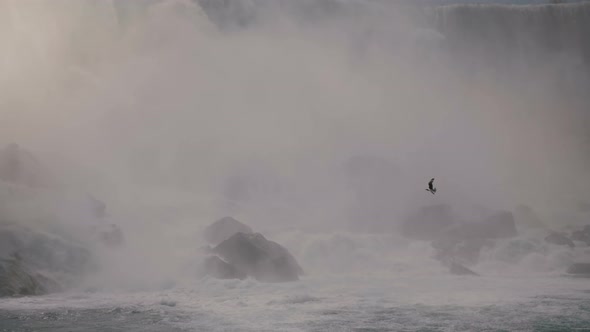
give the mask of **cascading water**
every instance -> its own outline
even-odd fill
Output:
[[[590,258],[588,174],[588,41],[590,4],[528,6],[458,5],[440,7],[382,1],[158,0],[134,1],[0,0],[0,297],[0,330],[124,330],[128,331],[197,330],[226,331],[481,330],[542,331],[583,329],[589,324],[587,279],[577,278]],[[202,237],[205,227],[228,214],[249,226],[245,230],[263,234],[228,239],[223,251]],[[431,177],[436,177],[437,195],[423,191]],[[214,262],[217,274],[206,271],[204,262]],[[289,267],[299,264],[302,270],[288,276]],[[479,275],[454,275],[467,270]]]

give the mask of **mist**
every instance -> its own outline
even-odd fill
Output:
[[[319,238],[338,233],[381,237],[384,244],[375,249],[397,258],[410,259],[412,250],[429,251],[419,246],[399,248],[388,241],[405,243],[399,232],[401,223],[422,206],[449,204],[457,218],[469,222],[496,211],[512,211],[521,204],[532,208],[552,229],[579,222],[588,215],[576,207],[588,200],[588,93],[588,43],[576,39],[564,46],[542,44],[552,31],[574,37],[588,32],[588,4],[565,5],[550,23],[520,25],[508,19],[516,11],[534,21],[550,14],[529,7],[453,6],[438,8],[374,2],[307,2],[297,5],[280,2],[230,2],[218,9],[211,1],[4,1],[0,2],[0,147],[15,142],[32,152],[47,171],[47,186],[33,194],[40,204],[1,211],[14,220],[44,229],[56,226],[83,243],[88,235],[80,224],[93,222],[70,196],[92,194],[106,203],[110,221],[123,228],[128,245],[118,253],[96,247],[103,273],[93,276],[102,284],[124,285],[183,278],[202,245],[200,230],[227,214],[283,241],[311,269],[361,269],[357,257],[329,263],[299,242],[303,233]],[[440,191],[433,196],[423,190],[433,176]],[[487,24],[471,23],[483,12],[496,14]],[[559,30],[572,15],[579,15],[579,24]]]

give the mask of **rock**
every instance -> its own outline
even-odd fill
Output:
[[[210,256],[205,259],[203,264],[203,268],[204,274],[220,279],[244,279],[248,276],[244,272],[240,271],[232,265],[224,261],[217,256]]]
[[[576,246],[575,245],[573,241],[567,237],[564,233],[559,233],[555,232],[544,238],[546,242],[558,245],[566,245],[572,248]]]
[[[235,234],[241,232],[241,233],[250,234],[254,231],[248,226],[242,223],[231,217],[224,217],[205,228],[204,233],[204,237],[207,242],[211,244],[216,245],[226,240]]]
[[[74,283],[94,266],[90,252],[85,248],[56,236],[36,231],[12,224],[0,224],[0,290],[0,296],[31,295],[37,295],[59,290]]]
[[[397,211],[395,203],[396,188],[399,188],[400,172],[399,168],[386,159],[377,156],[365,155],[351,157],[343,164],[343,169],[347,177],[349,187],[354,195],[354,199],[349,206],[350,222],[350,226],[354,231],[373,232],[388,232],[393,231],[392,217]]]
[[[20,257],[18,256],[11,259],[4,259],[0,260],[0,297],[17,296],[25,296],[45,294],[47,291],[37,279],[28,271],[23,266]]]
[[[567,273],[572,274],[579,274],[590,275],[590,263],[574,263],[567,269]]]
[[[41,165],[33,155],[26,150],[21,148],[16,144],[11,144],[0,151],[0,180],[10,183],[33,187],[37,187],[45,185],[47,181],[44,170]]]
[[[451,274],[458,275],[465,275],[478,276],[480,275],[476,273],[462,265],[458,263],[454,262],[452,262],[449,267],[449,270]]]
[[[590,245],[590,225],[585,225],[581,230],[577,230],[573,231],[571,235],[571,239],[575,241],[585,242],[589,247]]]
[[[544,228],[545,226],[541,220],[535,212],[528,206],[524,205],[520,205],[515,208],[514,215],[515,221],[517,225],[523,228]]]
[[[259,281],[268,282],[279,282],[296,281],[303,271],[292,255],[283,247],[275,242],[267,240],[264,236],[258,233],[252,234],[240,233],[235,234],[215,247],[213,251],[228,263],[247,275],[253,277]]]
[[[504,212],[506,211],[496,213],[487,218],[483,222],[471,223],[462,223],[464,224],[454,226],[446,232],[446,236],[452,238],[460,240],[461,239],[472,239],[476,238],[485,239],[509,238],[517,235],[517,231],[515,225],[514,218],[511,212]]]
[[[453,224],[455,220],[450,206],[445,204],[438,205],[434,205],[421,208],[421,209],[407,218],[401,226],[401,233],[406,237],[419,240],[433,240],[440,237],[442,231]]]
[[[94,216],[98,218],[104,218],[106,215],[106,204],[102,201],[98,199],[91,195],[87,195],[86,197],[89,211]]]
[[[571,236],[571,240],[576,241],[584,242],[588,245],[590,246],[590,234],[586,233],[583,231],[577,230],[579,231],[573,231]]]
[[[125,238],[120,228],[116,224],[111,224],[109,228],[100,232],[100,238],[104,244],[113,247],[118,247],[122,246],[125,242]]]
[[[489,247],[493,246],[493,241],[488,239],[475,238],[473,239],[460,240],[449,238],[444,238],[432,242],[432,247],[436,250],[434,258],[443,262],[460,262],[461,264],[470,265],[477,263],[481,250],[485,247]]]

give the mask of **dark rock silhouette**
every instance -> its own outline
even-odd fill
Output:
[[[392,199],[396,193],[395,188],[399,186],[400,172],[399,168],[389,161],[383,158],[376,156],[365,155],[350,157],[343,165],[343,169],[347,177],[349,187],[354,195],[355,199],[350,206],[351,229],[371,232],[392,231],[394,227],[392,221],[392,217],[395,213],[396,207]]]
[[[211,250],[218,255],[231,265],[241,272],[260,281],[267,282],[279,282],[296,281],[303,271],[293,256],[283,247],[275,242],[267,240],[264,236],[258,233],[252,234],[240,233],[235,234]]]
[[[439,238],[443,230],[452,225],[455,221],[451,207],[445,204],[441,204],[424,207],[406,219],[401,226],[401,233],[406,237],[419,240],[433,240]]]
[[[590,276],[590,263],[574,263],[567,269],[567,273],[572,274],[581,274]]]
[[[0,150],[0,180],[10,183],[34,187],[45,186],[47,181],[45,172],[38,160],[28,151],[13,143]]]
[[[102,201],[98,199],[91,195],[87,195],[86,198],[87,196],[88,207],[92,215],[98,218],[102,218],[106,217],[106,204]]]
[[[571,238],[572,240],[586,243],[586,245],[590,246],[590,225],[586,225],[580,230],[576,230],[572,231]]]
[[[458,275],[465,275],[478,276],[480,275],[462,265],[458,263],[454,262],[452,262],[449,267],[449,270],[451,274]]]
[[[90,271],[93,267],[93,261],[90,252],[82,247],[63,240],[59,237],[35,231],[19,226],[11,224],[0,224],[0,296],[38,295],[58,290],[75,282],[86,272]]]
[[[221,243],[235,234],[241,232],[241,233],[250,234],[254,231],[248,226],[242,223],[231,217],[225,217],[218,220],[212,224],[205,228],[203,234],[206,241],[211,244],[215,245]]]
[[[575,245],[573,241],[567,237],[565,233],[561,233],[555,232],[544,238],[546,242],[558,245],[566,245],[572,248],[576,246]]]
[[[220,279],[244,279],[248,276],[245,273],[239,270],[235,267],[224,261],[217,256],[210,256],[205,259],[203,264],[203,268],[204,274]]]
[[[515,221],[517,226],[521,226],[527,228],[541,228],[545,227],[543,223],[536,213],[528,206],[524,205],[520,205],[515,208],[514,215]]]
[[[511,212],[502,211],[494,214],[480,222],[474,223],[464,223],[454,226],[446,232],[446,236],[456,239],[472,239],[476,238],[485,239],[509,238],[517,235],[514,218]]]
[[[451,238],[443,238],[432,242],[432,246],[435,250],[434,258],[442,262],[456,262],[461,264],[470,265],[477,263],[482,249],[486,247],[493,247],[493,240],[479,238],[458,240]]]
[[[100,232],[100,238],[104,244],[113,247],[117,247],[122,246],[125,242],[125,238],[123,233],[121,229],[115,224],[111,224],[108,229],[104,230]]]
[[[22,296],[39,295],[47,293],[47,291],[43,286],[41,282],[36,279],[31,273],[24,268],[19,257],[18,256],[11,259],[4,259],[0,260],[0,297],[17,296]]]

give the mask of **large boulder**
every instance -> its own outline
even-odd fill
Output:
[[[102,242],[106,245],[110,247],[119,247],[125,245],[125,237],[121,229],[115,224],[112,224],[107,227],[103,227],[99,232],[99,237]]]
[[[36,295],[54,291],[73,284],[86,272],[93,267],[90,252],[81,246],[59,237],[12,224],[0,224],[0,296]]]
[[[347,177],[349,187],[355,199],[349,204],[351,225],[352,229],[362,231],[375,232],[392,231],[392,219],[396,212],[395,197],[396,191],[399,187],[400,183],[400,169],[386,159],[376,156],[353,156],[344,163],[344,171]]]
[[[0,149],[0,180],[10,183],[33,187],[43,186],[47,184],[47,179],[46,172],[36,158],[29,152],[18,145],[13,143],[2,149]]]
[[[458,275],[462,275],[479,276],[479,274],[458,263],[454,262],[452,262],[449,267],[449,270],[451,274]]]
[[[38,278],[24,267],[19,256],[15,255],[13,258],[5,259],[0,259],[0,297],[17,296],[26,296],[46,294],[49,289],[42,284],[49,279]],[[49,286],[50,282],[47,283]]]
[[[522,228],[544,228],[545,226],[533,209],[528,206],[524,205],[518,205],[514,211],[514,216],[516,225]]]
[[[577,241],[586,243],[586,245],[590,246],[590,225],[586,225],[580,230],[576,230],[572,231],[571,238],[573,241]]]
[[[283,247],[275,242],[267,240],[264,236],[258,233],[252,234],[240,233],[235,234],[211,250],[218,255],[241,272],[260,281],[267,282],[279,282],[296,281],[303,271],[293,256]]]
[[[248,226],[231,217],[225,217],[218,220],[212,224],[205,228],[203,234],[206,241],[211,244],[214,245],[218,244],[226,240],[232,236],[237,233],[241,233],[250,234],[254,231]]]
[[[545,241],[552,244],[561,245],[566,245],[572,248],[575,247],[575,246],[574,242],[563,233],[554,232],[546,237],[545,236]]]
[[[444,263],[451,261],[460,263],[466,265],[471,265],[477,263],[481,250],[485,247],[490,247],[494,245],[494,240],[496,239],[513,237],[517,235],[514,219],[510,212],[499,212],[486,218],[482,222],[466,223],[458,223],[446,229],[439,234],[437,239],[431,243],[435,251],[434,257]]]
[[[217,256],[208,256],[203,263],[202,269],[205,275],[208,275],[220,279],[244,279],[248,276],[245,273],[239,270],[234,266],[224,261]]]
[[[450,262],[466,265],[472,265],[476,264],[483,248],[489,247],[493,246],[493,241],[489,239],[474,238],[472,239],[463,239],[459,240],[451,238],[442,238],[432,242],[432,246],[435,250],[434,258],[446,264]]]
[[[509,238],[517,235],[514,218],[511,212],[504,212],[506,211],[496,213],[483,220],[482,222],[470,223],[464,223],[453,227],[446,232],[446,236],[456,239],[472,239],[476,238],[485,239],[490,239]]]
[[[567,273],[572,274],[577,274],[586,275],[590,276],[590,263],[574,263],[567,269]]]
[[[401,226],[401,233],[406,237],[419,240],[433,240],[439,237],[442,231],[453,224],[455,220],[450,206],[445,204],[440,204],[438,205],[426,206],[408,217]]]

